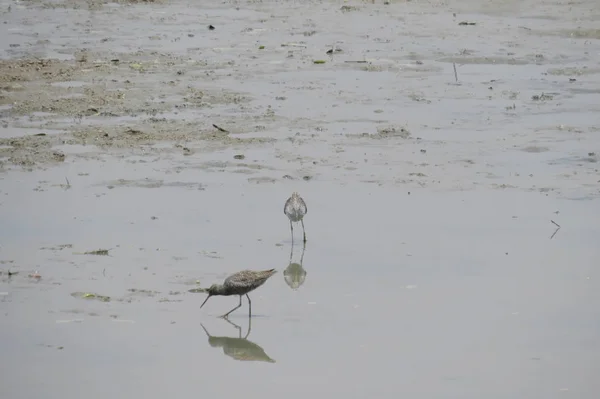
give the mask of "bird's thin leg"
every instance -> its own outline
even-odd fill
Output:
[[[251,318],[251,301],[248,295],[249,294],[246,294],[247,300],[248,298],[249,306],[249,318]]]
[[[240,298],[238,306],[237,306],[222,316],[220,317],[224,318],[227,318],[230,313],[231,313],[242,306],[242,297],[240,294],[239,298]]]
[[[289,264],[291,264],[293,255],[294,244],[292,240],[292,242],[290,254]]]
[[[304,226],[303,219],[301,219],[301,222],[303,230],[303,240],[305,244],[307,240],[306,241],[306,236]]]
[[[293,234],[293,224],[291,220],[290,221],[290,226],[291,230],[292,242],[293,244],[293,237],[294,239]]]
[[[300,262],[301,267],[303,263],[303,258],[305,250],[306,243],[305,242],[303,246]]]

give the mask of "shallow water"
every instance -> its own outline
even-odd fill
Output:
[[[16,153],[0,153],[0,312],[1,398],[77,398],[195,396],[397,398],[595,398],[600,387],[595,371],[600,367],[600,292],[596,267],[600,258],[599,139],[598,133],[599,45],[594,26],[600,13],[592,0],[569,4],[537,1],[462,2],[438,7],[426,2],[231,2],[128,4],[93,2],[0,2],[1,10],[10,5],[0,37],[1,59],[33,54],[70,60],[81,50],[93,48],[92,60],[147,60],[147,72],[86,66],[82,74],[53,85],[23,81],[24,90],[65,90],[60,96],[83,94],[93,111],[76,123],[59,108],[27,119],[3,107],[1,138],[71,128],[85,138],[78,142],[65,135],[50,149],[65,154],[64,162],[42,163],[42,146],[32,148],[39,164],[19,167],[10,163]],[[189,292],[219,282],[237,270],[277,268],[278,273],[251,295],[253,315],[249,320],[247,302],[226,321],[217,317],[237,305],[238,298],[213,298],[200,310],[205,294]],[[122,127],[139,128],[135,121],[166,136],[136,145],[105,145],[95,130],[87,136],[76,129]],[[282,205],[294,190],[307,200],[306,247],[300,242],[302,228],[296,225],[294,246]],[[122,90],[127,113],[82,92],[86,86],[97,92]],[[214,123],[228,128],[231,141],[207,140],[200,136]],[[201,105],[178,108],[191,86],[203,92]],[[345,51],[330,58],[325,52],[335,43]],[[109,250],[106,256],[83,253],[101,249]],[[357,6],[357,10],[339,11],[342,5]],[[477,22],[476,26],[458,26],[461,21]],[[369,60],[366,65],[343,61]]]
[[[85,198],[85,190],[53,188],[36,196],[45,206],[13,201],[26,196],[17,191],[5,197],[3,206],[15,217],[4,215],[3,259],[14,259],[21,269],[34,269],[43,277],[38,281],[22,273],[2,281],[4,317],[3,354],[2,375],[14,376],[2,387],[7,397],[70,397],[81,396],[183,395],[198,391],[208,395],[222,395],[224,390],[253,397],[286,395],[299,398],[317,392],[354,397],[396,395],[461,397],[556,396],[565,389],[590,398],[597,387],[592,374],[598,359],[598,295],[596,277],[598,223],[589,216],[599,212],[598,202],[559,200],[536,194],[470,192],[409,194],[386,188],[340,188],[314,182],[301,189],[310,207],[306,220],[308,240],[304,254],[298,239],[292,257],[306,272],[304,283],[294,292],[284,281],[283,270],[288,266],[292,248],[287,222],[279,207],[292,185],[240,187],[229,181],[219,190],[186,190],[182,188],[116,188],[99,198]],[[236,305],[236,298],[213,298],[199,311],[204,294],[189,294],[188,289],[218,282],[226,275],[243,268],[260,269],[276,267],[279,272],[252,295],[254,316],[249,340],[262,348],[276,363],[260,363],[261,355],[241,348],[246,363],[224,355],[228,347],[211,347],[200,323],[214,336],[238,337],[238,330],[216,317]],[[72,298],[74,291],[112,296],[110,303]],[[229,317],[246,332],[249,322],[245,305]],[[98,248],[93,245],[111,248],[109,257],[72,254]],[[15,380],[20,375],[29,375],[38,383],[23,385]],[[72,244],[72,248],[53,250],[38,249],[57,244]],[[556,229],[549,219],[559,220],[563,227],[550,239]],[[129,289],[157,291],[151,294],[130,293]]]

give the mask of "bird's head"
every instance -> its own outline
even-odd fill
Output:
[[[210,286],[206,291],[209,295],[210,296],[216,295],[218,292],[218,285],[216,284],[214,284]]]

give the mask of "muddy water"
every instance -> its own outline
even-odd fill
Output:
[[[599,92],[600,10],[595,2],[494,1],[441,3],[419,2],[190,2],[0,1],[0,169],[0,354],[1,398],[76,398],[197,396],[216,397],[327,397],[595,398],[600,387],[595,371],[600,367],[600,298],[596,267],[600,258]],[[279,272],[252,295],[253,318],[247,318],[247,302],[226,321],[217,317],[237,305],[237,298],[213,298],[199,311],[206,294],[195,292],[243,269],[277,268]],[[282,206],[292,191],[299,191],[308,203],[306,246],[291,237]]]

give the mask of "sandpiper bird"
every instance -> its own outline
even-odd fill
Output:
[[[290,198],[287,199],[284,206],[284,213],[290,221],[291,233],[293,242],[293,222],[301,222],[303,230],[303,240],[306,244],[306,236],[304,227],[303,218],[307,212],[307,206],[304,200],[300,196],[297,192],[293,192]]]
[[[249,304],[249,317],[251,317],[251,301],[248,295],[248,293],[263,285],[272,275],[276,273],[276,269],[269,269],[271,270],[257,271],[245,270],[232,274],[225,279],[223,284],[214,284],[207,290],[208,296],[202,304],[201,309],[211,296],[224,296],[239,295],[239,305],[234,308],[220,317],[227,318],[229,314],[242,306],[242,296],[246,294]]]

